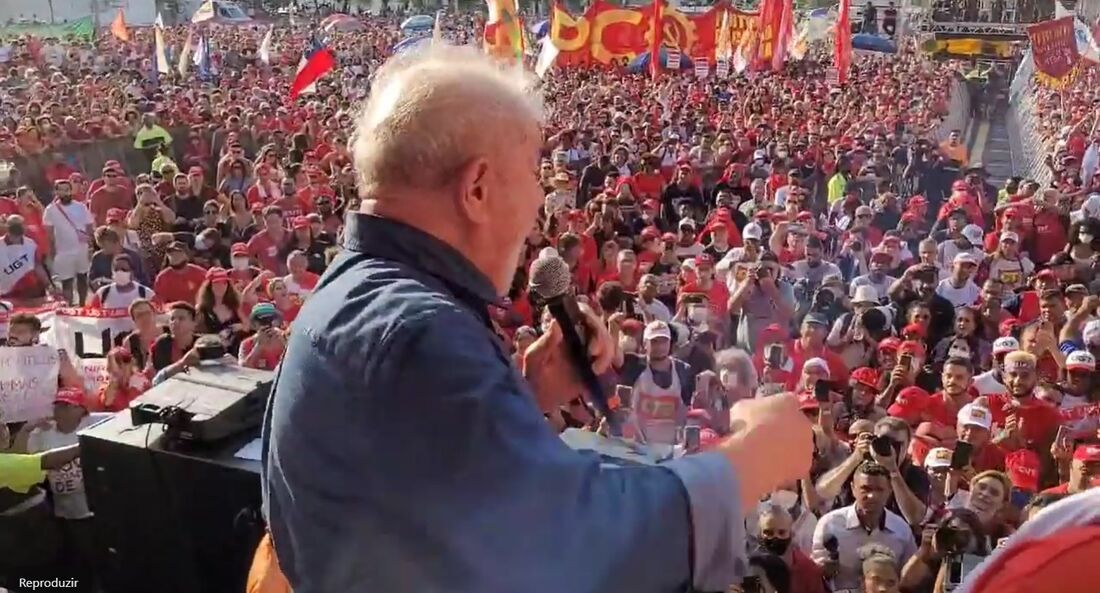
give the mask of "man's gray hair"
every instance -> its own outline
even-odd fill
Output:
[[[715,353],[715,370],[725,370],[737,376],[739,386],[746,388],[751,394],[759,387],[759,379],[749,354],[737,348],[727,348]]]
[[[368,197],[380,187],[432,189],[441,187],[452,180],[453,175],[473,159],[495,151],[512,149],[524,135],[543,121],[542,99],[533,90],[532,78],[519,68],[497,64],[473,47],[434,46],[392,58],[378,71],[372,83],[372,92],[358,114],[350,143],[361,195]]]

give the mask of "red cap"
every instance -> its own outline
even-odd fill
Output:
[[[800,221],[805,220],[813,220],[814,217],[812,213],[804,210],[799,212],[796,217],[796,220]]]
[[[921,413],[925,411],[930,401],[931,397],[929,393],[920,387],[910,386],[901,390],[893,404],[888,408],[887,413],[892,416],[900,418],[911,424],[916,423],[920,418]]]
[[[643,240],[656,239],[660,238],[660,232],[657,228],[653,227],[647,227],[641,231],[641,237]]]
[[[302,229],[306,229],[310,228],[310,222],[308,218],[304,216],[298,216],[293,219],[292,224],[292,228],[296,230]]]
[[[850,382],[860,384],[872,389],[877,390],[878,386],[879,375],[877,371],[868,367],[861,367],[852,371],[850,375]]]
[[[926,331],[923,325],[916,323],[910,323],[903,328],[901,332],[902,336],[913,335],[923,339],[926,335]]]
[[[566,213],[566,219],[573,221],[583,221],[585,218],[585,213],[581,210],[571,210]]]
[[[908,205],[912,206],[916,205],[921,206],[926,206],[928,203],[927,199],[922,195],[914,195],[908,200]]]
[[[238,242],[233,244],[232,245],[230,251],[231,255],[247,255],[248,251],[247,243]]]
[[[907,353],[915,355],[924,356],[925,352],[925,347],[921,342],[910,340],[906,340],[901,343],[898,350],[899,354],[903,354]]]
[[[764,220],[769,220],[771,217],[771,213],[766,210],[760,210],[755,213],[754,216],[755,219]]]
[[[894,337],[887,337],[879,342],[878,347],[878,351],[892,351],[896,352],[900,349],[901,343],[901,339]]]
[[[1003,216],[1007,218],[1015,218],[1020,217],[1021,212],[1019,208],[1015,207],[1009,207],[1003,212]]]
[[[1086,462],[1100,462],[1100,444],[1081,444],[1076,448],[1072,460]]]
[[[1039,488],[1040,458],[1035,452],[1028,449],[1020,449],[1006,456],[1005,461],[1006,471],[1014,487],[1030,492],[1036,492]]]
[[[1035,276],[1036,279],[1056,279],[1056,276],[1052,269],[1047,268],[1038,272]]]
[[[820,408],[820,404],[817,400],[814,391],[804,391],[798,394],[799,410],[816,410]]]
[[[226,282],[230,279],[228,273],[224,268],[218,267],[213,267],[208,269],[205,275],[206,280],[212,282]]]
[[[54,403],[60,403],[78,406],[86,407],[85,402],[84,394],[80,389],[74,388],[60,388],[55,397]]]
[[[694,262],[697,269],[701,265],[714,266],[714,259],[711,255],[703,253],[699,255],[694,258]]]
[[[106,223],[115,223],[124,221],[126,219],[127,211],[119,208],[110,208],[106,214]]]
[[[1000,336],[1010,336],[1014,330],[1022,325],[1019,319],[1015,318],[1009,318],[1001,322],[998,327]]]
[[[915,222],[919,221],[919,217],[917,213],[910,211],[906,211],[901,217],[901,222]]]

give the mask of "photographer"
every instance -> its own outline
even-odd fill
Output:
[[[895,308],[894,318],[898,331],[906,324],[906,317],[900,313],[908,310],[914,302],[921,302],[929,308],[932,317],[928,326],[928,343],[935,344],[952,331],[954,316],[954,307],[951,302],[936,293],[936,288],[939,280],[934,265],[920,264],[906,268],[902,277],[890,286],[888,294]]]
[[[250,314],[250,324],[256,332],[243,340],[240,347],[239,360],[240,366],[248,368],[267,370],[274,370],[281,359],[286,347],[286,336],[281,326],[281,317],[277,309],[269,302],[254,304]]]
[[[833,325],[826,342],[829,347],[837,352],[848,368],[866,366],[870,363],[877,344],[887,326],[886,314],[878,308],[879,300],[873,286],[864,285],[856,288],[851,301],[852,311],[842,314]]]
[[[901,515],[910,525],[918,525],[924,518],[930,493],[929,478],[923,469],[912,464],[908,456],[909,444],[911,436],[909,426],[897,418],[887,417],[875,422],[874,433],[862,433],[857,436],[852,452],[846,460],[817,480],[817,490],[822,499],[829,500],[839,497],[842,504],[851,504],[856,493],[846,491],[846,486],[852,482],[853,475],[862,464],[871,461],[886,469],[887,485],[893,497],[884,502],[891,511]]]
[[[729,303],[730,313],[740,312],[740,317],[736,334],[736,346],[751,351],[758,341],[757,337],[766,326],[776,323],[786,328],[794,314],[796,303],[794,292],[790,284],[780,278],[780,266],[777,258],[772,252],[766,252],[761,255],[758,265],[751,268],[747,277],[734,290]]]
[[[913,593],[944,593],[954,590],[967,574],[989,554],[990,549],[979,519],[971,510],[960,508],[947,509],[943,518],[925,524],[922,531],[921,542],[916,554],[906,562],[902,571],[902,588]]]

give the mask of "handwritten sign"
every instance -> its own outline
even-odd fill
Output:
[[[57,349],[44,345],[29,347],[0,347],[0,417],[5,422],[17,422],[37,419],[50,415],[57,391],[59,368],[59,358]]]
[[[88,394],[96,394],[100,388],[106,385],[110,378],[107,369],[107,358],[77,358],[75,365],[84,380],[85,392]]]

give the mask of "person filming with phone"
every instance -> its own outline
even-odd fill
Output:
[[[265,302],[255,304],[251,311],[249,320],[255,333],[242,341],[238,357],[240,366],[248,368],[267,370],[273,370],[280,360],[286,348],[286,336],[281,326],[281,316],[273,304]]]

